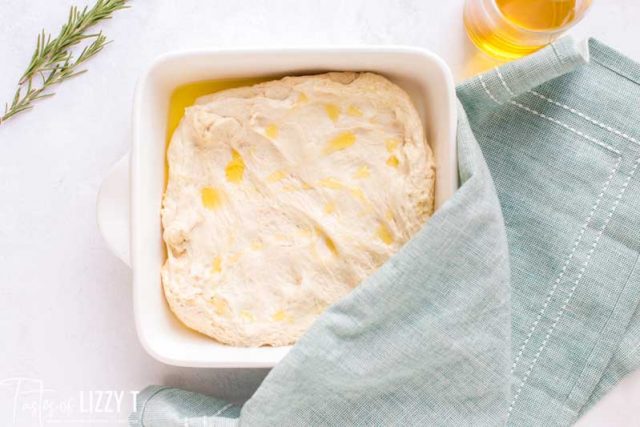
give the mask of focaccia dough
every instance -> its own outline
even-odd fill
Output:
[[[294,343],[326,307],[341,298],[394,254],[422,225],[433,211],[435,168],[417,111],[404,91],[377,74],[345,72],[290,78],[219,92],[199,99],[195,105],[189,108],[173,136],[168,152],[169,178],[162,209],[163,235],[169,253],[162,270],[162,280],[169,307],[184,324],[221,342],[238,346],[284,345]]]

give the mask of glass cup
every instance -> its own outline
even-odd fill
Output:
[[[577,22],[581,20],[591,5],[592,0],[466,0],[464,11],[464,24],[468,35],[471,40],[479,49],[496,58],[504,60],[516,59],[534,52],[552,42]]]

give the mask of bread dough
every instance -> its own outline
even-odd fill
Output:
[[[169,177],[162,208],[163,236],[169,254],[162,269],[163,288],[171,309],[184,324],[223,343],[236,346],[287,345],[296,341],[326,307],[340,299],[379,267],[419,230],[433,211],[435,174],[433,160],[416,108],[402,89],[377,74],[343,72],[283,79],[220,92],[200,98],[194,106],[188,108],[172,138],[168,152]]]

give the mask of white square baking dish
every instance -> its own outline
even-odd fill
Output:
[[[160,269],[164,259],[160,213],[164,179],[165,146],[169,101],[174,89],[184,84],[206,80],[269,77],[277,78],[287,75],[310,74],[329,71],[370,71],[384,75],[409,93],[422,118],[428,141],[435,154],[437,171],[436,192],[436,208],[444,203],[457,188],[457,171],[455,137],[456,109],[454,85],[449,69],[439,57],[426,50],[401,47],[358,47],[348,48],[271,49],[249,50],[196,50],[166,54],[156,59],[138,83],[134,102],[133,121],[133,140],[130,163],[127,156],[116,164],[102,186],[98,198],[98,224],[110,248],[133,268],[133,293],[136,327],[141,344],[155,358],[167,364],[194,367],[271,367],[281,360],[291,347],[238,348],[221,344],[182,325],[169,309],[164,297],[160,279]]]

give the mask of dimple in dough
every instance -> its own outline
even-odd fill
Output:
[[[169,251],[162,269],[162,282],[169,307],[184,324],[223,343],[236,346],[289,345],[297,340],[326,307],[340,299],[380,266],[417,232],[432,213],[434,198],[434,164],[421,121],[406,92],[377,74],[343,72],[283,79],[217,93],[200,98],[195,105],[186,109],[185,115],[172,138],[168,152],[169,177],[162,208],[163,237]]]

